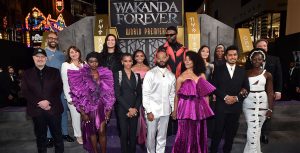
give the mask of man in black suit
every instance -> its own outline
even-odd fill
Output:
[[[275,94],[274,93],[274,98],[275,100],[279,100],[281,99],[282,85],[282,71],[280,61],[281,60],[277,57],[265,54],[267,55],[266,58],[264,65],[263,63],[263,68],[267,71],[271,73],[273,78],[273,87]],[[270,130],[270,126],[271,118],[267,118],[262,127],[261,134],[261,141],[266,144],[268,144],[269,138],[268,140],[268,135]],[[255,47],[258,48],[264,49],[267,53],[268,51],[268,41],[265,39],[260,39],[255,43]],[[248,58],[246,62],[246,70],[250,69],[251,67],[250,59]]]
[[[63,111],[63,107],[60,98],[63,88],[61,77],[58,69],[46,66],[47,55],[45,51],[40,48],[36,48],[33,53],[33,58],[35,66],[33,68],[26,70],[22,79],[22,84],[21,89],[24,96],[27,101],[27,111],[28,115],[32,117],[36,139],[38,153],[47,153],[47,127],[49,127],[51,133],[54,138],[55,146],[55,153],[64,153],[64,146],[62,137],[61,124],[61,115]]]
[[[3,71],[2,67],[0,67],[0,108],[4,107],[8,105],[9,95],[9,79],[8,74]]]
[[[295,62],[290,62],[289,74],[289,78],[287,84],[288,93],[286,94],[288,94],[288,98],[291,100],[299,100],[300,96],[299,98],[299,92],[298,94],[299,89],[300,75],[300,69],[296,67]]]
[[[9,96],[10,104],[11,106],[15,106],[19,105],[19,101],[18,103],[19,98],[18,95],[20,90],[19,81],[18,77],[16,76],[14,68],[12,66],[8,66],[8,67],[7,71],[8,69],[9,86]]]
[[[296,79],[297,79],[296,82],[296,88],[297,98],[296,98],[299,102],[300,98],[300,70],[298,67],[298,74],[297,72],[298,76]]]
[[[232,147],[233,141],[238,129],[239,124],[239,120],[240,114],[242,110],[242,103],[247,94],[249,90],[249,84],[246,72],[243,68],[235,64],[238,58],[238,50],[236,46],[231,46],[226,49],[225,54],[226,64],[215,67],[214,74],[213,72],[212,82],[216,88],[215,93],[216,97],[216,101],[215,118],[216,116],[215,124],[216,126],[213,133],[211,147],[211,153],[217,153],[219,144],[222,137],[225,132],[225,143],[223,149],[223,153],[230,153]]]

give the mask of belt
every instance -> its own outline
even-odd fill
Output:
[[[259,91],[250,91],[248,92],[255,93],[265,92],[265,90],[261,90]]]

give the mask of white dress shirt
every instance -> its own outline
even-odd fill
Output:
[[[13,74],[10,74],[11,81],[14,82],[14,79]]]
[[[293,73],[293,71],[295,67],[292,67],[291,69],[290,67],[289,74],[291,77]]]
[[[145,109],[146,113],[148,113],[152,112],[155,118],[159,118],[158,117],[170,115],[171,111],[173,111],[174,107],[175,90],[175,86],[176,80],[175,75],[166,68],[160,68],[157,66],[147,72],[144,78],[143,85],[143,105]]]
[[[232,78],[234,73],[235,67],[236,66],[235,63],[232,67],[230,64],[226,63],[227,68],[230,74],[231,79]]]

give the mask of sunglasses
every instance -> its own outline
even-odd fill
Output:
[[[171,37],[177,34],[165,34],[166,37]]]

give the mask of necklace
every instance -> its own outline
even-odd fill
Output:
[[[158,69],[160,73],[161,73],[164,78],[165,76],[166,71],[163,72],[159,69]]]
[[[138,68],[142,68],[143,64],[136,64]]]
[[[80,62],[76,60],[73,60],[71,61],[76,67],[81,68],[81,66]]]
[[[130,78],[131,74],[131,70],[126,71],[125,68],[124,70],[127,75],[128,76],[130,76],[127,78]]]

